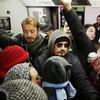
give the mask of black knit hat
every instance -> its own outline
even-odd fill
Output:
[[[19,80],[14,80],[8,81],[4,83],[0,86],[0,96],[1,100],[48,100],[47,97],[47,96],[43,89],[36,84],[32,83],[31,81],[22,79],[17,79]],[[3,98],[5,99],[2,99]]]
[[[66,61],[63,57],[57,56],[53,56],[48,59],[47,60],[44,64],[42,72],[42,74],[44,81],[45,81],[52,83],[56,83],[54,84],[60,83],[67,82],[65,81],[69,80],[70,76],[70,72],[71,64],[68,63],[67,60]]]
[[[55,42],[55,44],[60,42],[65,41],[68,43],[68,48],[70,45],[70,39],[67,37],[59,37],[61,38],[57,38]]]

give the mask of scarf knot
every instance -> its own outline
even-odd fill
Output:
[[[66,100],[72,98],[76,95],[76,89],[72,86],[71,82],[68,81],[63,83],[57,84],[49,83],[45,81],[42,83],[42,87],[44,87],[55,88],[56,90],[56,92],[57,100]]]

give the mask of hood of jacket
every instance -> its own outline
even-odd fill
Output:
[[[69,80],[70,78],[71,71],[70,71],[72,66],[69,62],[68,64],[68,61],[62,57],[58,56],[53,56],[49,58],[48,58],[44,64],[43,66],[42,73],[42,74],[44,81],[56,84],[61,83],[63,83]]]
[[[66,33],[65,34],[62,30],[56,29],[58,30],[53,31],[50,36],[48,42],[48,50],[49,54],[53,55],[54,47],[56,40],[60,38],[66,38],[66,42],[68,39],[70,41],[68,51],[68,53],[71,49],[71,43],[72,45],[70,37],[68,37]]]

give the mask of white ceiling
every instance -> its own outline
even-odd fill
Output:
[[[55,0],[22,0],[26,7],[27,6],[55,6],[55,5],[54,1],[57,1]],[[100,0],[88,0],[91,4],[93,6],[100,6]],[[74,0],[72,1],[76,1],[78,0]]]
[[[100,8],[100,0],[89,0],[89,2],[90,2],[92,6],[99,6]]]
[[[26,7],[27,6],[55,6],[55,5],[52,0],[22,0]]]

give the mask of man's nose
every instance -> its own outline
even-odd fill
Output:
[[[63,50],[66,48],[64,44],[61,46],[62,51]]]
[[[31,32],[29,31],[27,35],[28,35],[29,38],[31,36]]]

